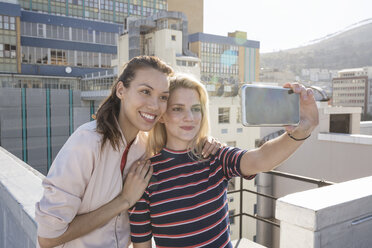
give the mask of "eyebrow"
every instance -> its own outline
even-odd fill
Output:
[[[138,86],[145,86],[151,89],[152,90],[153,90],[155,89],[151,86],[145,83],[143,83]],[[169,93],[169,89],[168,91],[163,91],[163,93]]]
[[[171,106],[185,106],[185,104],[175,103],[176,104],[171,104]],[[190,107],[197,107],[195,106],[201,107],[201,104],[195,104]]]

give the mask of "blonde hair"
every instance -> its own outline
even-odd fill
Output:
[[[178,75],[171,78],[170,83],[169,91],[171,96],[173,92],[177,89],[191,89],[196,90],[199,96],[201,107],[202,118],[201,119],[200,128],[194,139],[190,142],[189,149],[191,149],[191,153],[198,159],[202,158],[201,154],[203,146],[203,139],[208,136],[209,132],[209,122],[208,99],[208,95],[204,85],[197,80],[189,76],[185,75]],[[149,137],[147,145],[147,150],[148,156],[152,156],[159,153],[165,146],[167,141],[167,137],[165,125],[163,123],[157,122],[154,127],[149,133]]]

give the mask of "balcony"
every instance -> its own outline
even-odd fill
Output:
[[[267,220],[266,218],[240,212],[234,217],[239,218],[246,216],[256,218],[261,221],[275,225],[280,231],[280,248],[304,247],[314,248],[323,247],[351,247],[366,248],[372,246],[372,237],[371,233],[372,227],[372,176],[333,185],[329,182],[296,176],[287,173],[269,172],[275,176],[290,178],[296,177],[296,180],[302,180],[325,187],[313,189],[288,195],[276,200],[276,219]],[[12,248],[31,247],[36,247],[36,224],[34,220],[34,205],[41,198],[42,192],[41,182],[44,176],[4,149],[0,147],[0,226],[0,247]],[[241,235],[241,239],[233,241],[234,247],[246,247],[263,248],[263,246],[246,239]],[[266,198],[274,199],[276,198],[263,193],[252,192],[243,188],[230,193],[253,193]]]

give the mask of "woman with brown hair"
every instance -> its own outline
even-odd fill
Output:
[[[96,120],[80,126],[69,138],[56,157],[47,176],[43,181],[44,193],[40,201],[36,205],[36,220],[38,224],[38,239],[40,247],[127,247],[129,239],[129,223],[127,211],[142,195],[152,175],[152,169],[147,162],[136,162],[144,155],[147,139],[146,132],[150,130],[166,110],[169,93],[169,86],[168,77],[174,73],[172,69],[158,58],[149,56],[142,56],[131,59],[126,65],[117,82],[113,85],[110,96],[102,103],[96,115]],[[217,146],[205,145],[205,152],[208,153]]]

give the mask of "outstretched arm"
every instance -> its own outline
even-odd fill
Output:
[[[152,174],[152,167],[150,166],[150,162],[141,162],[143,163],[133,165],[130,170],[125,181],[122,192],[118,196],[108,203],[93,211],[88,213],[76,216],[69,225],[66,231],[60,236],[56,238],[48,238],[38,237],[38,241],[41,248],[45,248],[54,247],[70,241],[85,235],[98,228],[104,225],[120,213],[127,210],[136,203],[136,202],[142,195],[147,186]]]
[[[295,93],[300,94],[300,122],[297,127],[289,126],[286,127],[286,133],[274,139],[267,142],[259,148],[246,152],[241,159],[241,168],[242,174],[246,176],[256,174],[260,172],[269,171],[273,169],[279,165],[295,152],[305,141],[297,141],[291,138],[288,134],[297,139],[302,139],[308,137],[319,122],[318,111],[312,90],[308,89],[298,83],[292,84],[287,83],[283,86],[287,88],[292,88]]]

